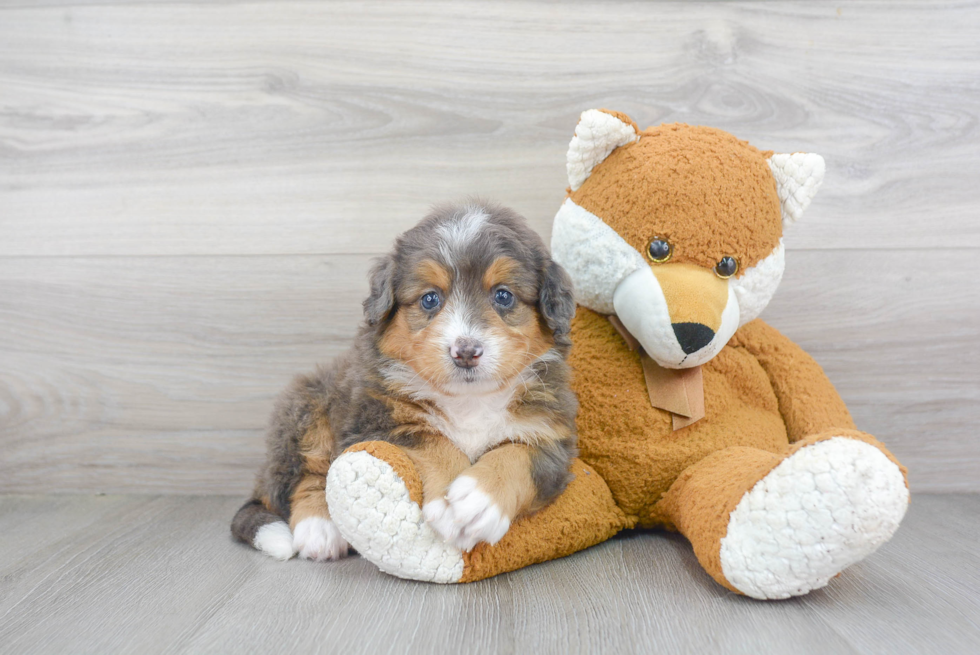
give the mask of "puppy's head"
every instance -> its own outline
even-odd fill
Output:
[[[426,385],[444,394],[486,393],[505,388],[527,374],[530,365],[542,358],[563,358],[570,347],[568,335],[575,306],[567,273],[550,258],[539,236],[527,226],[523,218],[507,209],[474,201],[464,205],[440,207],[396,240],[394,252],[378,262],[371,274],[371,293],[363,306],[369,327],[375,331],[378,350],[390,363],[387,373],[409,387]]]

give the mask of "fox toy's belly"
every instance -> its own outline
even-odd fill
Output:
[[[581,458],[595,468],[607,483],[620,508],[644,527],[668,524],[654,506],[682,471],[711,452],[731,446],[749,446],[776,452],[784,451],[788,443],[787,434],[769,378],[754,356],[741,347],[729,345],[703,367],[705,418],[674,432],[670,413],[651,406],[638,353],[631,351],[605,316],[580,307],[572,324],[572,349],[570,360],[573,370],[573,388],[579,397],[580,407],[577,423]]]

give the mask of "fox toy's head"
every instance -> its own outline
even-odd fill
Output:
[[[757,317],[770,300],[784,273],[783,224],[798,220],[818,189],[824,175],[824,160],[814,153],[774,154],[761,151],[721,130],[677,124],[663,125],[640,131],[628,116],[604,110],[584,111],[569,147],[567,162],[570,192],[554,220],[552,255],[572,275],[578,303],[599,313],[614,314],[657,363],[666,368],[687,368],[702,365],[720,352],[739,326]]]

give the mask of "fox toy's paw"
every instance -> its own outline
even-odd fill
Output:
[[[340,533],[353,548],[383,571],[404,578],[442,583],[459,582],[464,572],[464,556],[460,549],[444,540],[425,520],[421,507],[421,485],[414,467],[406,455],[395,446],[380,441],[357,445],[340,456],[331,464],[327,478],[326,494],[332,517]]]
[[[721,568],[727,581],[744,594],[760,599],[796,596],[824,586],[839,572],[869,555],[892,536],[906,512],[909,496],[902,470],[876,446],[854,439],[839,436],[807,445],[786,458],[746,493],[729,517],[727,532],[720,545]]]

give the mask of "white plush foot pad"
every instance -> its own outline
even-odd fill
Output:
[[[458,548],[445,542],[425,523],[420,506],[411,500],[407,487],[390,465],[364,451],[343,454],[331,464],[327,478],[326,495],[332,518],[341,534],[354,549],[385,572],[404,578],[442,583],[458,582],[463,574],[463,556]]]
[[[310,517],[299,522],[296,526],[293,536],[293,548],[300,558],[318,561],[336,560],[344,557],[348,554],[349,546],[336,527],[332,520],[319,517]]]
[[[876,447],[854,439],[836,437],[803,448],[782,462],[748,492],[730,516],[727,534],[721,541],[720,554],[723,574],[732,585],[750,597],[772,599],[801,595],[824,586],[839,572],[869,555],[892,536],[906,512],[909,496],[901,470]]]

